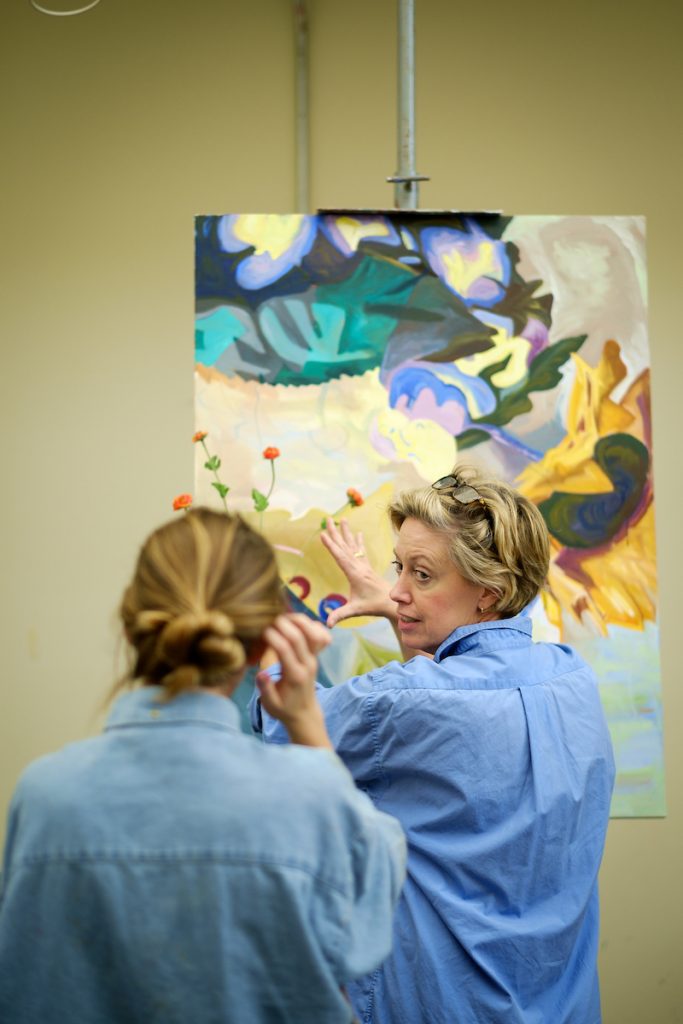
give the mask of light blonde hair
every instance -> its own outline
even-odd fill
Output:
[[[450,496],[452,487],[441,491],[428,487],[400,494],[388,508],[393,527],[398,531],[406,519],[413,518],[445,535],[448,541],[451,558],[464,578],[496,593],[496,601],[493,609],[502,619],[516,615],[536,596],[546,580],[549,564],[550,547],[547,527],[537,507],[505,482],[484,478],[469,467],[456,466],[451,473],[461,483],[473,487],[484,501],[461,505]]]
[[[243,670],[268,625],[284,610],[284,598],[273,550],[265,539],[238,516],[221,513],[198,507],[173,519],[152,533],[142,546],[132,580],[124,593],[119,611],[134,657],[129,673],[114,687],[114,692],[137,680],[163,685],[169,699],[184,690],[222,685]]]

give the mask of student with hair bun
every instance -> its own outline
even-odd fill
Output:
[[[399,495],[388,509],[397,536],[393,587],[372,569],[360,536],[329,520],[322,541],[350,581],[350,601],[329,616],[328,626],[355,615],[385,615],[396,628],[405,657],[318,694],[331,740],[355,779],[379,808],[397,817],[408,840],[408,875],[395,918],[393,951],[380,968],[350,985],[349,993],[360,1020],[368,1024],[599,1024],[597,876],[606,832],[614,773],[612,750],[593,672],[569,646],[532,641],[528,607],[544,583],[549,567],[549,536],[540,511],[509,485],[458,467],[431,486]],[[253,725],[270,740],[284,739],[263,700],[252,702]]]
[[[238,517],[196,508],[155,531],[145,542],[121,605],[121,617],[133,660],[102,735],[71,745],[30,765],[19,781],[11,804],[0,894],[0,1020],[20,1024],[351,1024],[352,1011],[344,990],[347,982],[375,969],[390,950],[392,913],[404,876],[405,844],[400,827],[359,792],[332,748],[314,691],[317,654],[328,643],[327,629],[303,616],[286,614],[274,554],[267,542]],[[249,664],[256,664],[267,648],[282,664],[282,683],[264,687],[263,706],[284,725],[293,746],[269,749],[240,732],[238,710],[229,699]]]

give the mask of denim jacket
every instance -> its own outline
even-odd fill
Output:
[[[156,687],[146,687],[118,698],[103,735],[69,746],[30,765],[21,778],[11,804],[0,899],[0,1020],[13,1024],[331,1024],[347,1024],[353,1015],[341,987],[376,967],[390,950],[392,912],[404,876],[405,842],[396,820],[374,809],[333,753],[300,747],[267,748],[239,731],[237,708],[227,699],[203,692],[188,693],[164,704]]]
[[[612,751],[594,674],[576,653],[564,645],[532,642],[530,618],[522,616],[460,627],[443,642],[432,659],[420,655],[403,664],[395,662],[318,693],[332,742],[359,785],[381,809],[399,818],[408,839],[408,875],[395,918],[393,951],[380,967],[348,987],[361,1024],[600,1024],[600,1008],[596,960],[598,945],[598,873],[608,820],[614,770]],[[253,725],[270,743],[287,741],[280,728],[253,700],[251,710]]]

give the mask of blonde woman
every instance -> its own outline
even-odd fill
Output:
[[[408,839],[408,876],[395,919],[393,952],[380,968],[350,986],[351,999],[363,1024],[599,1024],[600,1010],[596,962],[598,943],[598,871],[606,832],[614,773],[611,745],[593,672],[568,646],[533,642],[527,608],[545,581],[549,562],[549,538],[539,510],[507,484],[457,468],[430,487],[400,495],[388,510],[397,535],[395,554],[396,581],[391,587],[372,569],[360,536],[329,521],[322,541],[350,580],[350,601],[330,615],[328,625],[359,614],[385,615],[395,626],[406,658],[318,693],[330,738],[355,779],[377,807],[399,818]],[[253,702],[253,724],[270,739],[282,738],[280,727]]]
[[[397,822],[372,807],[333,752],[314,692],[316,653],[328,642],[325,627],[286,613],[272,548],[239,518],[199,509],[175,519],[147,538],[121,605],[121,617],[134,659],[127,682],[136,686],[117,698],[102,736],[73,744],[30,765],[18,784],[10,810],[0,901],[0,1019],[15,1024],[275,1024],[349,1024],[353,1015],[342,988],[348,981],[375,968],[390,949],[392,912],[404,874],[404,840]],[[250,663],[256,663],[267,646],[281,660],[283,676],[277,692],[264,693],[264,705],[283,723],[294,746],[270,750],[240,732],[238,711],[229,698]]]

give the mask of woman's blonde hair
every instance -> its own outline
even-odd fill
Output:
[[[457,466],[452,471],[453,484],[439,489],[428,487],[400,494],[388,508],[393,527],[398,530],[406,519],[413,518],[446,535],[453,561],[464,578],[496,593],[494,609],[502,619],[516,615],[536,596],[546,580],[549,564],[550,547],[547,527],[537,507],[505,482],[483,478],[470,468]],[[466,499],[465,503],[456,501],[459,489]],[[472,496],[465,488],[473,488],[480,500]]]
[[[128,640],[135,654],[130,672],[115,686],[116,690],[136,680],[164,685],[168,698],[199,686],[220,686],[241,671],[256,648],[265,628],[284,610],[284,599],[274,553],[268,542],[239,517],[199,507],[181,515],[153,532],[142,546],[132,580],[123,596],[120,613]]]

